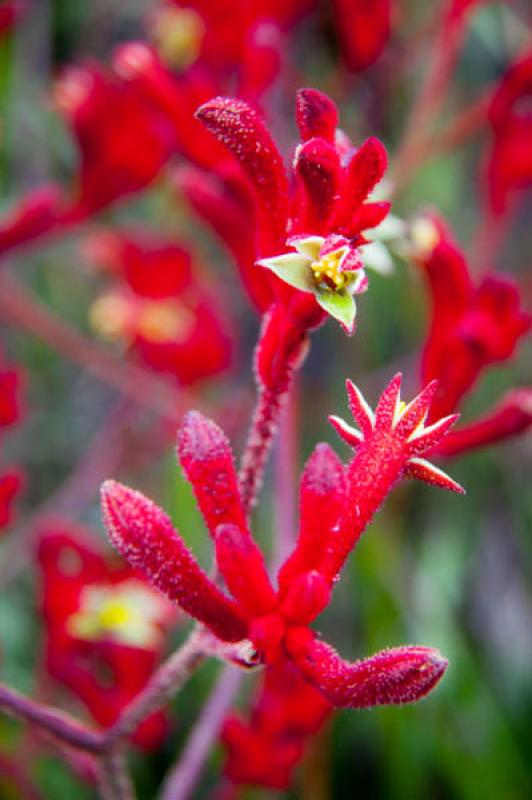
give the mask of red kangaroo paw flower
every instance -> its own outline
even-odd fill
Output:
[[[479,286],[474,286],[469,275],[466,259],[453,240],[449,231],[440,219],[432,214],[418,219],[412,226],[413,256],[423,270],[428,282],[432,303],[432,319],[422,358],[422,380],[438,379],[438,390],[431,408],[431,417],[435,418],[453,411],[478,379],[484,369],[497,361],[503,361],[511,357],[519,340],[530,328],[532,317],[521,309],[518,289],[509,280],[492,274],[485,277]]]
[[[339,189],[341,177],[341,168],[339,158],[334,146],[319,138],[313,138],[304,143],[296,152],[294,167],[296,175],[300,178],[304,191],[303,215],[300,221],[301,229],[305,231],[311,230],[319,234],[326,231],[327,227]]]
[[[355,417],[363,429],[359,438],[354,429],[336,418],[332,418],[335,428],[348,444],[356,448],[356,454],[348,468],[348,495],[345,514],[318,570],[330,580],[334,580],[350,551],[390,491],[402,476],[408,475],[453,491],[463,493],[463,489],[443,472],[417,457],[423,452],[434,447],[458,418],[453,416],[439,421],[431,426],[425,428],[425,422],[436,387],[435,383],[429,385],[408,406],[400,400],[401,375],[397,374],[392,380],[381,396],[372,422],[373,413],[359,391],[352,383],[347,384],[351,406]]]
[[[247,530],[243,531],[234,525],[224,524],[217,528],[215,538],[216,557],[219,568],[232,595],[249,616],[257,616],[266,614],[273,609],[276,599],[275,593],[271,585],[266,568],[263,555],[251,538]]]
[[[279,584],[281,593],[285,592],[296,576],[318,568],[331,539],[335,536],[335,532],[345,509],[347,484],[344,465],[328,444],[319,444],[305,466],[301,482],[300,499],[300,527],[299,536],[295,550],[282,567],[279,574]]]
[[[364,202],[368,195],[381,180],[386,170],[388,161],[386,150],[380,141],[374,137],[370,137],[357,149],[348,166],[341,200],[338,204],[336,214],[336,222],[340,227],[349,222],[354,210]]]
[[[143,572],[150,581],[171,600],[177,602],[182,609],[211,629],[216,636],[225,641],[238,641],[246,637],[247,626],[235,604],[218,589],[201,569],[179,535],[174,529],[169,518],[158,506],[138,492],[113,481],[108,481],[102,485],[102,506],[104,521],[111,541],[131,566]]]
[[[305,677],[322,692],[329,702],[338,707],[364,708],[382,705],[390,705],[416,702],[428,694],[441,679],[449,663],[436,649],[420,646],[405,646],[382,651],[369,658],[351,663],[342,659],[331,646],[308,637],[306,647],[303,640],[298,639],[293,650],[293,659]]]
[[[0,528],[7,527],[11,521],[13,513],[12,505],[15,498],[19,492],[23,484],[23,476],[20,471],[12,469],[0,476]]]
[[[186,476],[191,483],[199,506],[210,534],[214,536],[219,525],[226,523],[234,524],[238,529],[247,530],[246,516],[242,506],[233,456],[229,442],[223,431],[211,420],[196,411],[190,411],[185,417],[177,438],[177,450],[179,459]]]
[[[210,132],[236,156],[253,186],[257,199],[259,214],[264,235],[264,246],[263,255],[275,252],[284,242],[286,234],[286,225],[288,209],[288,188],[285,170],[281,156],[259,113],[242,100],[218,97],[203,104],[196,113],[197,118],[201,120]]]
[[[314,137],[318,137],[334,144],[335,135],[338,124],[338,112],[335,105],[328,96],[317,90],[308,88],[298,90],[296,97],[296,120],[302,140],[306,141]]]

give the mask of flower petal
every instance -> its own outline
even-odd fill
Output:
[[[316,289],[310,268],[310,262],[309,258],[298,253],[287,253],[276,257],[263,259],[256,263],[269,269],[285,282],[294,287],[303,291],[308,292],[315,293]]]
[[[316,294],[316,299],[319,305],[331,316],[339,322],[346,330],[350,334],[354,332],[356,313],[356,305],[353,297],[347,290],[339,291],[332,291],[318,290]]]

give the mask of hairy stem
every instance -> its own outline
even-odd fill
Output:
[[[242,499],[245,510],[249,512],[255,504],[262,484],[268,456],[278,424],[279,417],[287,392],[281,393],[266,387],[261,387],[259,392],[241,465],[240,480]]]
[[[135,795],[134,788],[128,771],[126,758],[123,752],[116,750],[110,750],[101,756],[100,765],[100,790],[103,800],[135,800]]]
[[[275,573],[289,555],[294,543],[295,517],[294,489],[297,484],[297,393],[297,386],[294,381],[293,389],[281,414],[278,439],[275,456],[275,533],[273,561],[273,569]]]
[[[181,647],[164,662],[155,673],[143,691],[128,705],[114,725],[108,729],[104,735],[105,747],[111,747],[134,732],[142,720],[163,706],[185,683],[195,669],[199,666],[209,653],[207,641],[201,628],[196,628]]]
[[[0,707],[9,714],[33,724],[40,730],[74,748],[90,753],[98,754],[102,746],[102,735],[81,724],[69,715],[45,704],[38,703],[7,686],[0,684]]]

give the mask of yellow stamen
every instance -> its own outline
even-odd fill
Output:
[[[347,282],[348,278],[346,273],[342,272],[339,267],[344,251],[338,250],[328,254],[317,261],[312,262],[311,267],[317,284],[324,283],[331,289],[335,290],[343,288]]]

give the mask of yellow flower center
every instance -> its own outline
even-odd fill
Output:
[[[347,273],[340,271],[340,262],[344,253],[343,250],[337,250],[326,255],[316,261],[312,262],[311,267],[316,283],[316,284],[325,283],[330,289],[337,290],[341,289],[346,285],[348,278]]]
[[[193,322],[193,313],[180,304],[172,301],[156,301],[145,303],[140,311],[137,323],[138,334],[152,343],[161,344],[174,341],[184,340],[190,332]]]
[[[161,604],[151,591],[136,580],[131,580],[122,584],[111,586],[94,585],[85,587],[82,592],[79,609],[68,619],[68,631],[75,637],[92,641],[110,637],[118,641],[137,646],[149,646],[154,644],[160,635],[158,622],[161,618],[162,608]]]
[[[162,59],[170,66],[177,69],[184,69],[191,65],[198,57],[202,41],[205,31],[205,27],[201,18],[194,10],[185,8],[177,8],[168,6],[160,9],[153,17],[151,27],[151,36]]]

